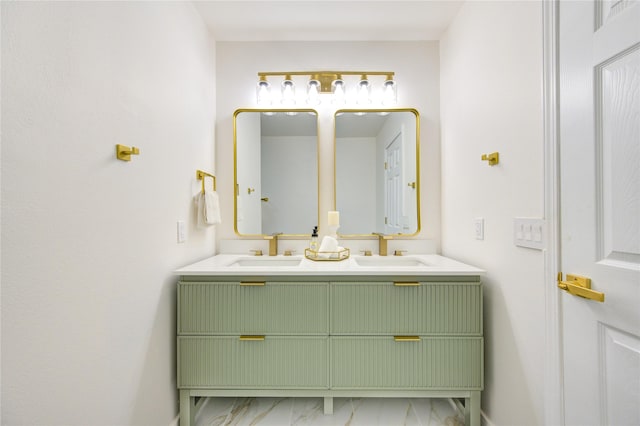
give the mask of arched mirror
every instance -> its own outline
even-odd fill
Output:
[[[234,186],[235,190],[234,227],[236,234],[243,236],[270,235],[276,233],[293,236],[308,236],[314,226],[318,225],[318,131],[317,112],[311,109],[273,110],[238,109],[234,114]]]
[[[339,235],[344,236],[364,236],[379,233],[399,235],[416,235],[420,229],[419,170],[419,113],[414,109],[338,110],[335,115],[335,210],[340,211],[340,224]]]

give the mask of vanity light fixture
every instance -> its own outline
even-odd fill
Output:
[[[302,72],[259,72],[256,93],[258,106],[265,107],[279,103],[285,108],[290,108],[300,103],[306,103],[314,106],[326,101],[339,106],[348,103],[363,105],[378,104],[386,106],[394,106],[397,102],[397,86],[394,80],[394,72],[384,71],[304,71]],[[271,91],[270,84],[266,79],[271,77],[283,77],[280,93]],[[296,82],[307,89],[305,94],[297,95],[295,88]],[[371,81],[372,78],[379,81]]]
[[[386,79],[383,84],[383,94],[382,103],[386,106],[394,106],[397,102],[397,86],[394,80],[392,75],[388,75]]]
[[[357,95],[357,104],[362,105],[367,105],[371,103],[370,94],[371,89],[370,88],[370,84],[368,80],[367,75],[362,75],[360,80],[358,84]]]
[[[282,97],[281,102],[284,107],[292,107],[296,104],[295,97],[295,85],[290,75],[286,75],[282,83]]]
[[[320,104],[320,82],[317,75],[313,75],[309,81],[307,87],[307,103],[310,105],[316,105]]]
[[[266,76],[261,76],[257,84],[256,91],[257,100],[258,106],[263,107],[267,107],[271,105],[270,83],[267,81]]]
[[[332,103],[336,105],[342,105],[346,102],[345,85],[341,75],[338,73],[332,83],[332,95],[333,93]]]

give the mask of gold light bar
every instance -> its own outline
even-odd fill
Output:
[[[320,81],[320,93],[332,93],[332,83],[336,80],[341,80],[341,77],[345,75],[356,75],[360,76],[364,75],[371,76],[387,76],[387,80],[392,80],[395,72],[385,71],[304,71],[292,72],[289,71],[285,72],[258,72],[259,81],[266,81],[266,77],[273,76],[291,77],[292,76],[309,76],[311,79]]]

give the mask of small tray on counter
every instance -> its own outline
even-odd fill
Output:
[[[350,258],[350,250],[347,248],[337,251],[315,251],[307,248],[305,251],[305,257],[313,261],[341,261]]]

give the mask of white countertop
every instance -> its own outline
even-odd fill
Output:
[[[191,276],[205,276],[209,275],[224,276],[252,276],[256,275],[297,276],[315,275],[328,276],[377,276],[381,275],[408,276],[473,276],[484,275],[485,271],[439,255],[415,255],[382,257],[377,255],[371,256],[353,256],[341,261],[314,261],[301,256],[252,256],[233,254],[220,254],[173,271],[176,275]],[[295,266],[270,265],[269,262],[291,261],[300,260],[299,264]],[[254,261],[266,264],[255,266],[238,266],[237,261]],[[406,263],[416,263],[410,266],[383,263],[396,261]],[[358,263],[358,260],[375,264],[364,266]]]

